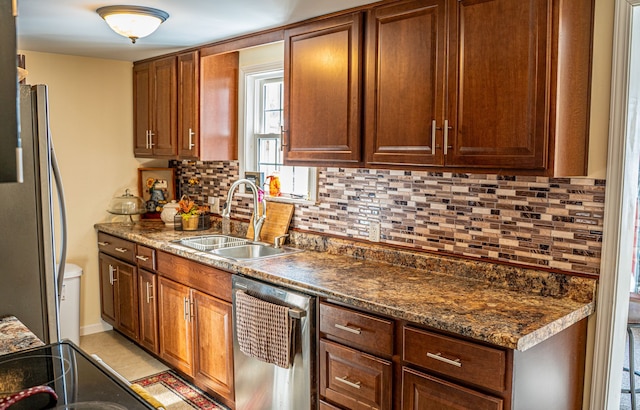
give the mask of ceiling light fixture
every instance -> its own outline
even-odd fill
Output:
[[[169,14],[161,10],[148,7],[119,5],[117,6],[107,6],[99,8],[96,11],[107,23],[112,30],[121,35],[130,38],[135,45],[137,39],[145,37],[153,33],[169,16]]]

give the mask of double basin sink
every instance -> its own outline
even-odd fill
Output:
[[[244,261],[284,255],[299,252],[302,250],[286,247],[276,247],[260,242],[255,242],[242,238],[219,234],[205,235],[179,239],[173,242],[190,248],[205,252],[209,252],[216,255],[238,261]]]

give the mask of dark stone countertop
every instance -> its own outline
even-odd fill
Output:
[[[3,355],[44,345],[45,344],[20,321],[15,316],[8,316],[6,317],[0,318],[0,356]]]
[[[208,231],[190,232],[176,231],[156,222],[142,222],[129,227],[119,223],[102,223],[94,225],[97,230],[139,243],[227,271],[244,275],[348,304],[354,307],[420,324],[510,349],[525,350],[541,342],[592,314],[595,308],[596,279],[586,278],[450,257],[404,251],[337,239],[329,239],[293,232],[291,240],[298,247],[305,248],[305,252],[246,262],[237,262],[187,248],[171,241],[187,236],[219,233],[215,228]]]

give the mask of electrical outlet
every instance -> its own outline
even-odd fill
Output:
[[[208,197],[208,201],[210,210],[211,213],[219,215],[221,213],[220,208],[220,201],[218,197]]]
[[[369,241],[374,242],[379,242],[380,240],[380,223],[376,221],[371,221],[369,224]]]

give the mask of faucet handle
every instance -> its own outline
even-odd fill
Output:
[[[289,235],[290,234],[283,234],[285,235],[276,236],[274,239],[274,248],[278,248],[282,247],[286,239]]]

